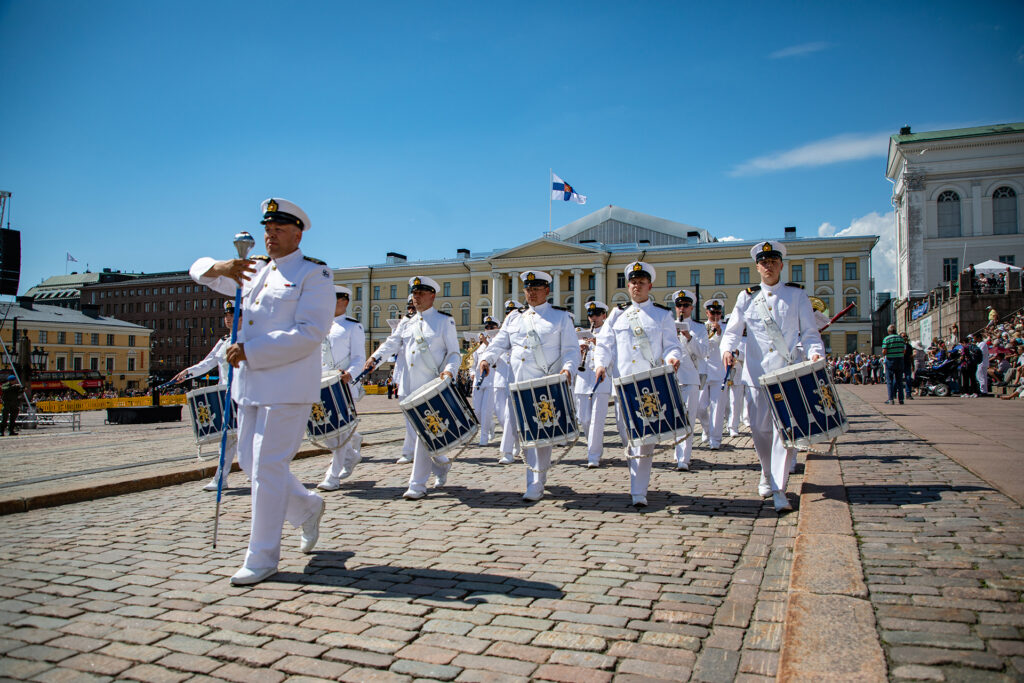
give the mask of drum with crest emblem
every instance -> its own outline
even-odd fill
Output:
[[[614,379],[613,383],[617,402],[625,421],[629,446],[638,447],[670,440],[676,442],[691,435],[693,430],[672,366],[664,365]]]
[[[433,379],[399,402],[399,406],[420,438],[431,457],[439,456],[466,443],[479,432],[479,423],[477,417],[460,393],[456,389],[450,377]]]
[[[511,383],[509,389],[520,442],[523,448],[564,445],[576,440],[579,435],[579,424],[569,380],[563,373]]]
[[[805,449],[816,443],[828,442],[849,430],[847,417],[827,371],[824,359],[797,363],[763,375],[759,379],[761,391],[765,393],[772,410],[772,417],[779,430],[783,442],[787,447]]]
[[[306,433],[309,440],[315,444],[324,448],[333,449],[348,438],[355,429],[359,421],[353,399],[348,384],[341,380],[340,375],[327,375],[321,379],[320,400],[312,405],[310,414],[306,427]]]
[[[197,446],[201,447],[210,443],[220,444],[222,433],[225,427],[224,412],[224,405],[227,394],[227,388],[223,385],[212,385],[188,392],[186,396]],[[233,401],[229,401],[229,410],[226,422],[227,431],[229,435],[234,435],[236,430],[236,408]]]

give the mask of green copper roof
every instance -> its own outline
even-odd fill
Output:
[[[999,124],[968,128],[912,133],[905,135],[894,135],[890,138],[897,143],[903,143],[950,139],[965,138],[1008,133],[1024,132],[1024,122]]]

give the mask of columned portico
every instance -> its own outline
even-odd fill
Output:
[[[561,306],[561,284],[560,279],[563,271],[559,269],[551,270],[552,282],[552,297],[555,305]]]
[[[596,300],[602,301],[606,303],[609,303],[606,297],[605,270],[604,266],[599,265],[594,267],[595,279],[595,290],[594,295]]]
[[[510,299],[520,301],[519,293],[520,277],[520,273],[515,270],[508,274],[511,279],[512,286]],[[521,301],[520,303],[526,303]]]
[[[583,272],[583,268],[575,268],[571,269],[572,277],[573,275],[574,291],[573,317],[577,324],[580,325],[584,285],[582,277]]]
[[[492,302],[491,315],[497,318],[500,311],[503,311],[503,303],[502,294],[504,290],[503,283],[503,274],[499,272],[492,272],[492,279],[491,288]]]

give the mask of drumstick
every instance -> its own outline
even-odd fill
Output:
[[[360,380],[370,372],[374,370],[379,362],[379,361],[372,358],[373,364],[362,372],[356,377],[351,381],[351,384],[358,384]]]
[[[218,469],[216,475],[218,479],[212,547],[216,548],[219,525],[219,515],[223,490],[227,435],[227,421],[230,414],[231,400],[231,390],[233,379],[233,365],[228,363],[227,383],[222,415],[222,429]],[[246,232],[241,232],[235,235],[234,245],[240,259],[246,259],[255,242],[252,236]],[[236,288],[230,344],[236,343],[241,304],[242,287],[240,283]]]
[[[824,326],[819,329],[819,333],[825,330],[832,324],[851,310],[856,304],[852,302],[842,310],[830,319],[830,321]]]
[[[597,379],[595,383],[593,391],[591,392],[590,396],[593,397],[596,392],[597,387],[599,386],[602,381],[603,381],[604,377],[603,376],[598,378]]]
[[[479,389],[481,385],[488,373],[488,369],[484,369],[479,378],[473,390]]]

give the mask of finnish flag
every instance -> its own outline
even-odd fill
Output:
[[[552,189],[551,200],[572,201],[581,205],[586,203],[587,197],[577,193],[575,189],[569,184],[556,175],[552,173]]]

